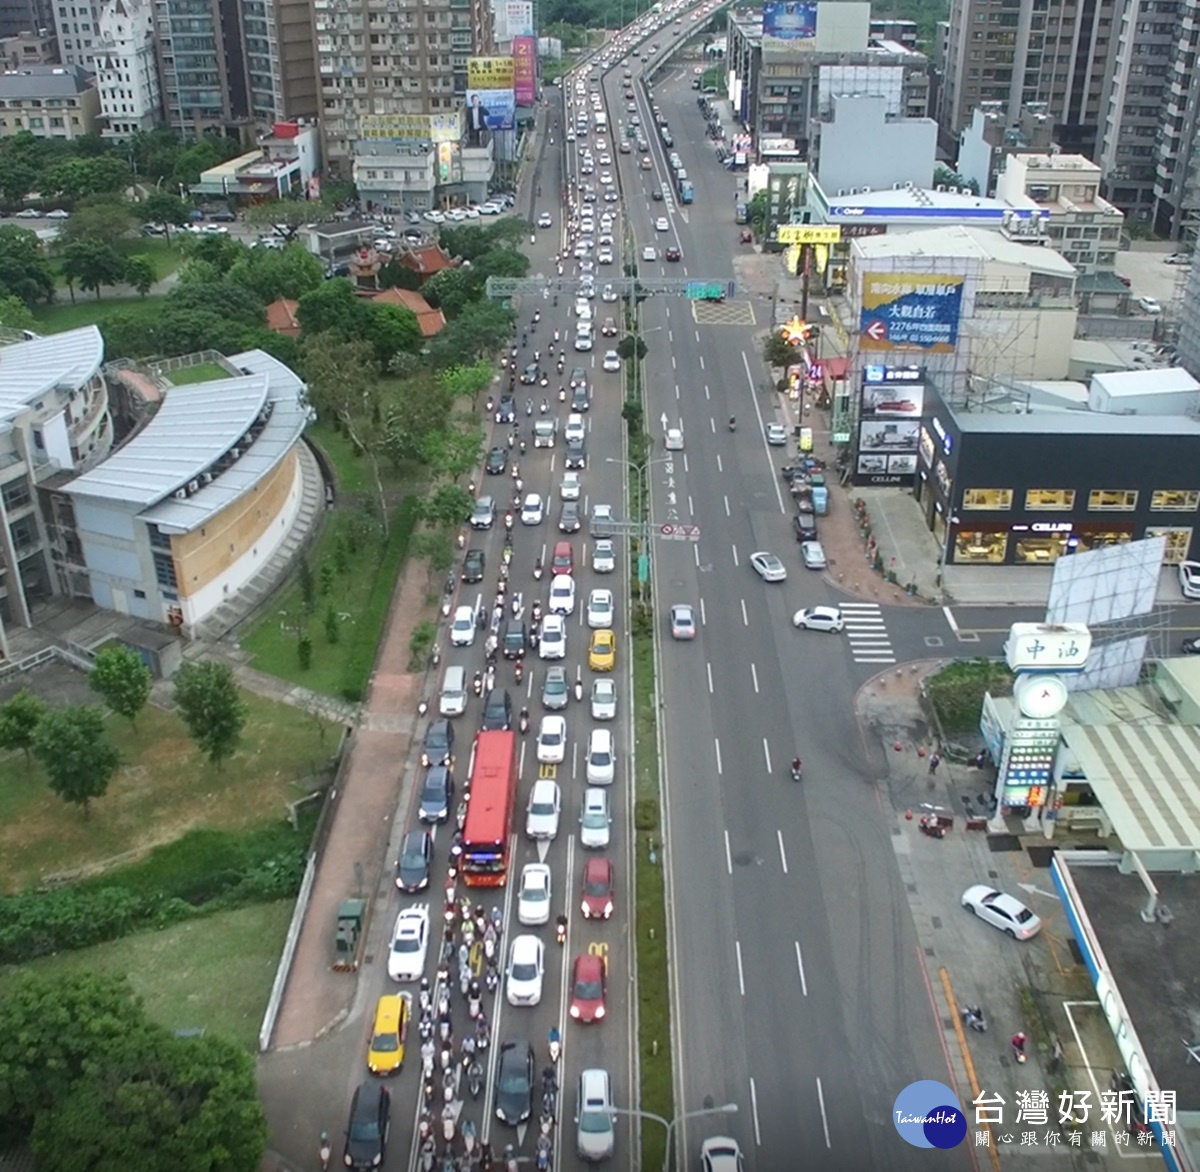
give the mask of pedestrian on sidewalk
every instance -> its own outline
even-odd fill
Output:
[[[936,751],[930,756],[929,763],[929,772],[930,776],[935,776],[941,761],[940,755]]]

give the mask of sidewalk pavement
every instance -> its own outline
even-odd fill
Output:
[[[1024,1166],[1038,1156],[1080,1168],[1116,1167],[1120,1155],[1112,1127],[1099,1120],[1100,1093],[1122,1063],[1084,966],[1077,961],[1066,920],[1049,877],[1049,846],[1041,835],[1026,835],[1019,820],[1009,822],[1007,836],[965,829],[965,797],[975,801],[990,785],[990,773],[944,760],[934,776],[927,766],[932,745],[918,700],[919,681],[935,664],[883,672],[860,691],[856,710],[868,744],[878,755],[881,797],[894,818],[893,844],[916,929],[955,1090],[969,1117],[967,1143],[976,1149],[976,1166],[999,1172],[1003,1165]],[[973,918],[960,904],[961,892],[975,883],[988,883],[1025,901],[1044,919],[1043,931],[1034,941],[1019,944]],[[1080,1127],[1081,1145],[1074,1149],[1066,1136],[1048,1143],[1047,1132],[1057,1130],[1060,1092],[1091,1091],[1091,1119]],[[1003,1098],[1003,1126],[992,1126],[986,1158],[981,1154],[973,1100]],[[941,840],[924,835],[918,828],[922,804],[937,806],[954,816],[954,827]],[[1017,1119],[1018,1092],[1046,1091],[1049,1096],[1048,1123]],[[988,1029],[982,1034],[963,1027],[960,1011],[966,1004],[982,1005]],[[1027,1064],[1018,1067],[1011,1054],[1010,1039],[1019,1029],[1029,1036]],[[1069,838],[1055,839],[1058,850],[1074,845]],[[1091,1133],[1106,1133],[1103,1145]],[[1030,1132],[1038,1142],[1021,1141]]]

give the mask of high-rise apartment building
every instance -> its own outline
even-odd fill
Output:
[[[374,117],[446,119],[464,106],[468,58],[490,54],[494,41],[492,6],[486,0],[313,0],[324,147],[323,156],[332,172],[349,178],[354,157],[360,153],[360,118]],[[427,137],[413,133],[414,142]]]
[[[0,40],[18,36],[22,33],[36,34],[43,30],[51,30],[55,27],[52,0],[0,0]]]
[[[149,0],[109,0],[100,14],[98,36],[93,59],[103,123],[102,135],[107,138],[124,139],[139,131],[149,131],[162,120],[161,94],[154,43],[154,15]]]
[[[1043,102],[1056,124],[1056,135],[1064,151],[1095,159],[1104,109],[1105,83],[1115,36],[1114,22],[1123,0],[953,0],[946,47],[945,75],[940,88],[940,123],[955,138],[970,124],[974,107],[984,102],[1004,103],[1008,124],[1017,125],[1023,105]]]
[[[305,0],[155,0],[155,17],[164,104],[168,123],[180,133],[195,134],[210,128],[250,136],[255,128],[265,134],[276,121],[315,116],[317,105],[311,24]]]
[[[1155,231],[1172,239],[1180,239],[1195,247],[1200,229],[1200,122],[1197,109],[1200,90],[1200,0],[1178,0],[1174,33],[1169,50],[1165,87],[1161,97],[1160,119],[1155,142],[1155,165],[1153,226]]]
[[[55,33],[58,41],[61,64],[78,66],[91,71],[94,47],[99,35],[100,0],[59,0],[53,7]]]

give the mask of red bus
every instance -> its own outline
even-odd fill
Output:
[[[476,738],[471,771],[470,793],[462,841],[462,866],[464,881],[468,887],[500,887],[506,883],[517,784],[516,735],[510,731],[482,731]]]

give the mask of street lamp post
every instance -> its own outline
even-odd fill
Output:
[[[630,1116],[652,1120],[664,1125],[667,1140],[663,1164],[663,1172],[670,1172],[671,1142],[676,1126],[683,1121],[694,1118],[718,1114],[736,1114],[739,1108],[737,1103],[728,1103],[722,1105],[688,1111],[678,1115],[669,1120],[657,1114],[639,1109],[610,1108],[611,1114]]]
[[[649,467],[653,464],[667,462],[671,457],[649,457],[641,463],[621,458],[606,457],[606,462],[619,464],[634,470],[636,476],[637,492],[635,508],[631,510],[634,522],[638,527],[641,537],[642,550],[648,558],[649,554],[650,523],[648,516],[642,516],[649,496],[649,487],[647,477]],[[644,585],[640,572],[638,576],[639,599],[644,600]]]

